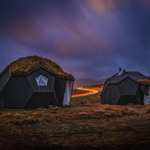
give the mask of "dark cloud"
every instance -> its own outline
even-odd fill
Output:
[[[149,59],[150,53],[149,48],[150,50],[150,4],[149,0],[127,0],[123,1],[117,0],[57,0],[32,0],[28,1],[22,0],[0,0],[0,57],[1,61],[0,68],[1,70],[10,62],[20,57],[31,55],[39,55],[51,59],[59,64],[66,71],[74,74],[76,78],[94,78],[99,79],[111,75],[116,71],[118,67],[123,67],[129,70],[137,70],[149,75],[150,73],[149,68],[150,64]]]

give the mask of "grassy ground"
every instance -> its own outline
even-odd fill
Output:
[[[87,91],[83,91],[82,89],[82,91],[77,89],[74,89],[72,93],[72,94],[76,94],[87,93]]]
[[[91,95],[87,96],[77,97],[72,98],[71,102],[71,106],[74,107],[76,107],[85,106],[89,104],[100,103],[100,92],[102,91],[103,87],[103,85],[99,85],[101,86],[87,86],[84,88],[89,89],[87,88],[91,89],[99,91],[98,92],[98,94]],[[78,94],[87,93],[87,91],[80,90],[78,89],[74,89],[73,92],[73,94]]]
[[[81,107],[82,106],[83,107],[89,104],[100,103],[100,94],[98,93],[99,94],[89,95],[90,96],[76,97],[72,98],[71,103],[71,107]]]
[[[98,149],[103,150],[146,150],[150,149],[150,106],[132,105],[121,106],[101,105],[97,103],[98,99],[98,95],[93,95],[92,94],[93,98],[86,97],[72,100],[72,106],[74,107],[60,109],[50,108],[47,110],[43,110],[41,109],[24,111],[24,110],[19,111],[1,110],[0,113],[0,150],[55,150],[59,149],[64,150],[73,150],[88,149],[94,150]],[[89,101],[84,104],[80,104],[80,101]]]

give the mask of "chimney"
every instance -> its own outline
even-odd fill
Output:
[[[120,66],[119,68],[119,72],[122,72],[122,68]]]
[[[120,66],[119,71],[117,74],[117,76],[119,76],[123,74],[124,72],[124,71]]]

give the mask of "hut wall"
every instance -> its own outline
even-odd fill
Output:
[[[146,89],[146,86],[141,84],[140,83],[140,87],[142,91],[142,93],[145,93]]]
[[[7,69],[7,71],[0,76],[0,93],[9,79],[11,75],[9,71],[9,69]]]
[[[33,92],[38,92],[36,93],[41,92],[45,92],[43,93],[48,92],[53,92],[55,80],[55,76],[49,72],[42,68],[40,68],[36,70],[29,75],[28,74],[28,78],[31,88],[32,86]],[[40,76],[41,75],[42,75],[48,79],[48,83],[47,86],[39,86],[37,83],[36,78]]]
[[[101,103],[104,104],[116,104],[120,97],[120,92],[119,92],[117,84],[109,84],[105,89],[105,90],[101,96]]]
[[[139,104],[139,101],[138,101],[136,96],[130,95],[125,95],[121,96],[117,103],[117,105],[125,105],[130,103],[135,104]]]
[[[142,78],[146,78],[145,76],[140,73],[136,72],[124,72],[124,74],[117,76],[115,75],[108,79],[105,83],[104,88],[101,94],[101,100],[102,104],[113,104],[124,105],[129,103],[142,104],[143,104],[143,99],[145,99],[145,103],[150,104],[150,98],[147,97],[149,96],[145,94],[145,97],[144,95],[146,87],[146,86],[139,83],[137,81]]]
[[[144,98],[144,94],[141,88],[140,83],[136,93],[137,101],[138,104],[142,104],[143,105],[144,104],[143,100]]]
[[[9,80],[5,87],[4,86],[3,92],[3,96],[5,108],[24,108],[24,107],[27,102],[29,98],[32,94],[32,90],[28,81],[26,77],[12,76]]]
[[[56,78],[55,83],[55,90],[59,105],[60,106],[64,105],[63,104],[64,93],[65,91],[66,80],[62,78]]]
[[[47,92],[43,93],[45,92],[40,93],[42,92],[36,92],[35,94],[34,92],[28,101],[25,107],[25,108],[29,109],[38,108],[48,108],[49,105],[57,105],[56,101],[57,102],[53,93]]]
[[[68,79],[56,77],[53,73],[51,73],[43,68],[38,68],[31,72],[27,75],[10,75],[8,70],[0,79],[0,84],[1,82],[3,86],[1,86],[2,91],[0,93],[0,108],[19,109],[27,108],[31,108],[48,107],[48,105],[63,106],[64,95],[66,86],[66,80]],[[47,78],[48,80],[47,85],[38,85],[36,78],[40,76],[41,75]],[[69,91],[71,94],[73,84],[72,85],[69,89],[71,90]],[[74,82],[71,79],[72,83]]]
[[[4,101],[2,93],[0,95],[0,108],[4,108]]]
[[[8,68],[4,73],[1,74],[0,79],[0,108],[4,108],[4,99],[3,92],[2,92],[4,87],[8,81],[10,77],[10,73]]]
[[[136,94],[138,87],[139,84],[132,80],[133,79],[127,78],[126,79],[119,83],[118,86],[119,90],[121,95],[129,95],[127,96],[132,95],[136,95]]]

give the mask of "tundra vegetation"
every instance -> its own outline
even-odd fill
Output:
[[[148,150],[150,147],[150,106],[136,105],[131,105],[133,104],[123,106],[109,105],[99,105],[99,94],[89,96],[72,98],[71,107],[67,108],[55,108],[50,106],[47,110],[42,109],[30,110],[0,110],[0,149],[3,150],[39,150],[60,149],[69,150],[86,149],[97,150],[95,149],[108,150],[127,150],[131,149],[138,150]],[[75,93],[79,93],[79,91],[75,91]]]
[[[11,72],[11,73],[16,74],[25,74],[29,72],[39,66],[39,65],[45,68],[51,72],[59,76],[68,77],[70,77],[75,78],[72,75],[65,72],[63,70],[59,65],[52,61],[46,58],[44,58],[37,56],[27,56],[29,57],[24,57],[17,60],[13,62],[4,69],[1,73],[5,71],[9,66],[9,68]]]

